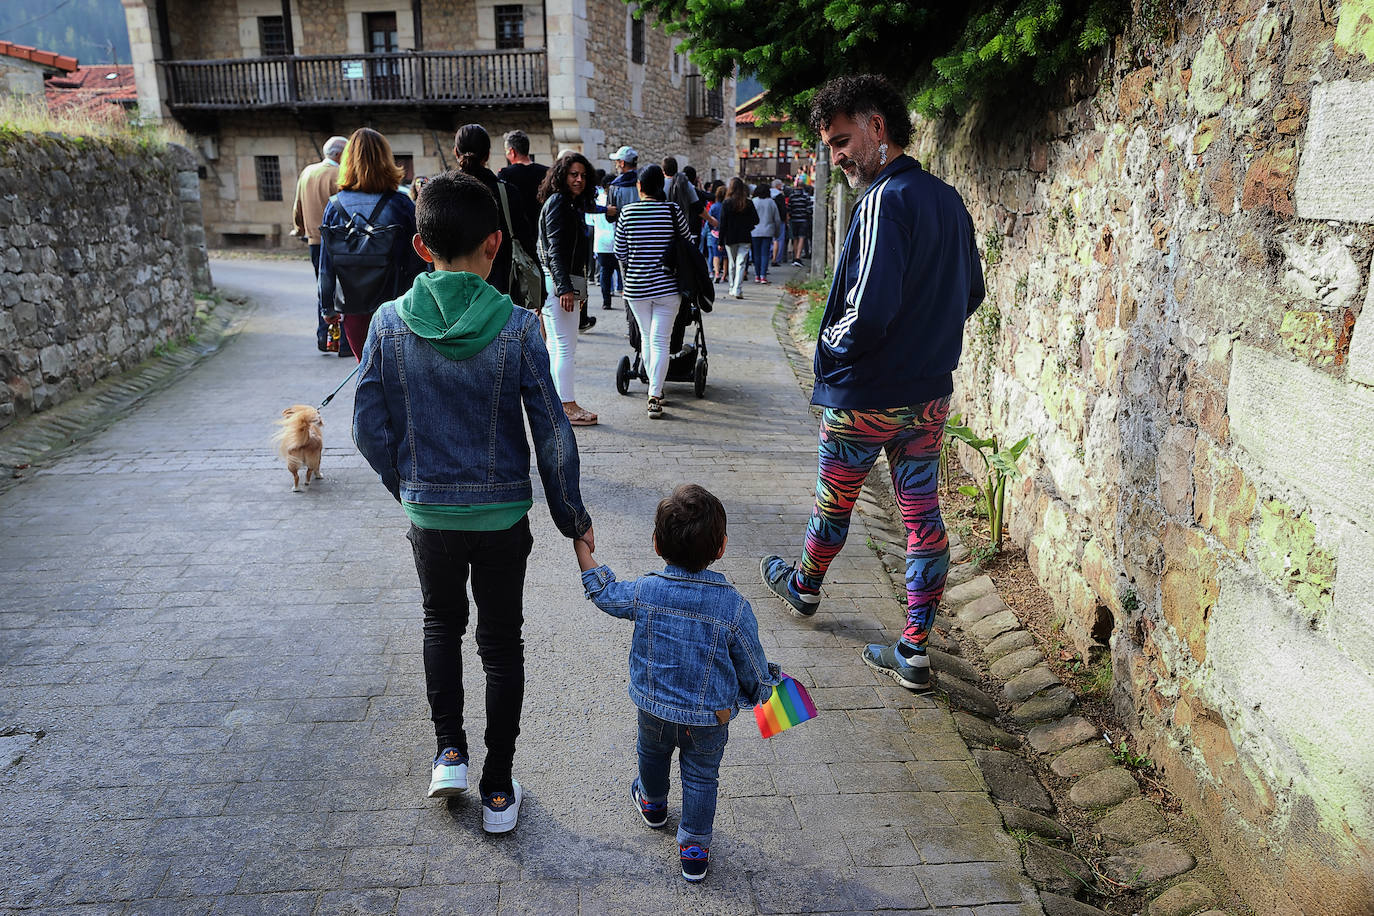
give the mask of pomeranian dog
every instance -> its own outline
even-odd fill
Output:
[[[312,478],[322,479],[320,465],[323,445],[322,438],[322,419],[317,409],[307,405],[294,405],[283,410],[281,418],[276,422],[280,428],[273,438],[279,453],[284,460],[293,480],[292,492],[302,492],[298,475],[301,469],[305,468],[305,486],[309,486]]]

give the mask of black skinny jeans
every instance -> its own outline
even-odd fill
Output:
[[[424,606],[423,655],[427,692],[439,750],[453,746],[466,756],[469,752],[463,724],[464,695],[462,673],[461,643],[470,615],[466,588],[469,575],[478,618],[475,639],[486,677],[486,755],[479,789],[484,795],[494,791],[512,792],[512,766],[524,692],[523,621],[522,598],[527,562],[533,544],[528,518],[503,531],[456,531],[425,529],[412,525],[407,535],[413,549]]]

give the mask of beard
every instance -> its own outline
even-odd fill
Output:
[[[879,156],[875,149],[849,159],[850,168],[842,170],[850,187],[854,189],[865,189],[872,183],[882,169]]]

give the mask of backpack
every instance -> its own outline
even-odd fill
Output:
[[[544,296],[543,274],[537,262],[515,237],[512,226],[505,182],[498,180],[499,197],[506,230],[511,242],[511,254],[509,294],[515,304],[532,311],[537,311],[542,307]]]
[[[392,255],[397,235],[403,227],[396,224],[377,226],[376,221],[394,192],[381,195],[370,216],[365,219],[346,210],[336,194],[329,200],[346,218],[345,223],[321,227],[321,243],[328,252],[333,271],[342,294],[342,301],[336,301],[336,310],[346,314],[366,314],[372,312],[391,296],[397,268]]]

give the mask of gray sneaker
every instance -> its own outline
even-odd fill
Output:
[[[760,573],[763,581],[775,595],[788,605],[794,616],[811,617],[816,613],[821,599],[819,595],[802,594],[796,591],[792,584],[793,578],[794,566],[777,555],[763,557],[760,563]]]
[[[923,653],[907,658],[898,653],[895,645],[883,645],[871,644],[866,646],[862,653],[863,660],[868,667],[892,677],[900,685],[910,690],[919,692],[931,689],[930,665],[928,656]]]

